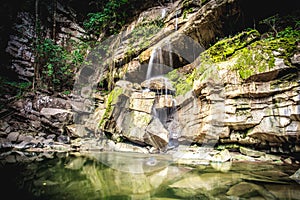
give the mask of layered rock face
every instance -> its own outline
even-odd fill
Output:
[[[106,105],[106,110],[100,123],[100,128],[104,131],[112,134],[112,138],[117,140],[122,137],[127,139],[133,142],[144,146],[149,145],[161,150],[166,150],[167,147],[171,138],[169,135],[173,133],[168,130],[167,124],[171,119],[174,106],[172,95],[168,95],[168,92],[172,90],[171,88],[167,88],[167,84],[164,78],[149,79],[148,81],[151,86],[151,90],[148,88],[143,89],[135,84],[135,87],[131,82],[125,81],[121,81],[117,82],[117,85],[108,98],[109,100]],[[146,83],[142,83],[142,85],[149,85]]]
[[[258,148],[267,149],[273,152],[292,152],[299,151],[299,101],[299,58],[299,47],[295,41],[292,44],[293,51],[289,52],[285,45],[279,42],[278,46],[270,48],[269,44],[265,43],[260,40],[257,41],[253,40],[243,48],[235,51],[225,59],[213,62],[212,66],[205,70],[195,82],[193,87],[194,91],[201,100],[202,104],[210,110],[216,107],[216,103],[221,102],[221,107],[217,107],[219,115],[213,118],[211,114],[207,114],[207,118],[220,122],[213,126],[223,130],[219,132],[215,132],[220,138],[219,143],[248,145]],[[243,33],[227,40],[227,45],[233,40],[239,39],[242,43],[241,35],[246,41],[250,41],[249,37],[254,38],[253,34],[249,34],[246,38]],[[213,56],[213,49],[218,47],[218,43],[206,52],[211,56]],[[215,124],[211,120],[209,124]],[[260,36],[256,32],[255,36]],[[269,41],[271,45],[274,41]],[[265,45],[262,49],[260,45]]]
[[[160,70],[162,65],[169,65],[171,60],[172,69],[181,68],[177,70],[164,70],[159,74],[169,78],[173,85],[175,95],[173,97],[173,110],[169,117],[170,122],[165,124],[160,121],[164,126],[155,124],[157,134],[167,131],[164,137],[176,134],[176,138],[180,142],[196,143],[214,146],[217,144],[226,146],[236,144],[262,149],[272,152],[290,153],[291,152],[299,152],[299,48],[295,38],[282,38],[269,41],[261,40],[261,35],[256,31],[243,32],[235,37],[220,41],[206,51],[200,46],[187,44],[189,40],[184,40],[181,34],[194,38],[199,30],[205,23],[198,18],[209,15],[227,6],[238,8],[238,1],[220,1],[203,5],[192,4],[190,12],[186,13],[185,17],[172,18],[178,10],[173,11],[171,6],[168,11],[166,27],[158,32],[150,41],[156,44],[144,51],[134,51],[138,56],[124,66],[128,69],[125,79],[134,83],[140,83],[143,79],[147,79],[147,74],[153,58],[159,49],[163,49],[160,54],[163,59],[156,58],[155,70]],[[168,140],[164,138],[164,145],[157,145],[144,137],[153,124],[158,122],[153,117],[153,102],[158,103],[159,95],[145,93],[141,93],[123,96],[129,91],[122,92],[113,108],[106,119],[106,125],[101,127],[103,131],[107,131],[114,135],[117,133],[135,143],[157,147],[166,146]],[[192,53],[195,49],[198,56],[192,58],[183,53]],[[211,41],[199,35],[196,38],[201,41]],[[236,8],[231,17],[242,11]],[[122,54],[119,54],[118,61],[122,60]],[[217,34],[213,29],[209,29],[213,34]],[[160,39],[161,33],[165,33],[164,37]],[[148,108],[141,108],[137,105],[145,106]],[[175,33],[167,32],[175,29]],[[133,78],[139,75],[143,78]],[[139,116],[142,110],[144,116]],[[202,9],[195,9],[198,5]],[[152,88],[148,82],[148,89]],[[158,136],[160,141],[163,136]],[[175,26],[171,27],[172,21]],[[173,78],[176,73],[177,78]]]
[[[34,74],[34,64],[35,60],[34,43],[37,39],[37,37],[44,38],[53,38],[60,46],[66,46],[69,41],[78,41],[88,36],[86,32],[76,20],[76,14],[71,8],[64,4],[57,2],[55,8],[50,4],[46,6],[41,2],[37,6],[39,18],[46,18],[45,20],[41,19],[39,26],[37,29],[34,10],[17,10],[15,16],[11,16],[13,18],[13,23],[10,28],[9,37],[5,50],[6,54],[9,56],[11,61],[9,66],[2,66],[13,70],[20,80],[31,81]],[[30,4],[33,9],[36,2],[33,1],[28,1],[23,4]],[[56,14],[52,17],[53,9],[55,9]],[[51,23],[56,27],[49,26]],[[44,10],[43,14],[40,10]],[[55,33],[53,33],[53,29],[55,29]]]
[[[74,137],[99,136],[103,133],[120,145],[123,140],[137,145],[151,147],[162,151],[180,144],[189,144],[194,143],[213,146],[238,144],[276,152],[299,152],[300,117],[299,99],[299,41],[294,36],[263,40],[261,34],[254,30],[242,33],[219,42],[212,46],[209,45],[215,42],[217,37],[222,37],[248,27],[246,22],[242,23],[253,9],[245,10],[246,0],[190,1],[179,1],[165,3],[142,12],[136,20],[126,26],[119,34],[109,38],[107,43],[103,42],[102,47],[109,47],[109,56],[103,59],[102,48],[92,50],[88,57],[89,64],[83,66],[79,73],[79,78],[73,91],[75,99],[58,100],[67,103],[61,107],[46,105],[38,109],[34,108],[21,114],[23,121],[36,123],[37,127],[33,131],[47,131]],[[34,58],[29,44],[34,34],[34,21],[31,13],[20,13],[18,17],[24,19],[15,27],[30,27],[22,34],[13,34],[6,50],[14,59],[12,63],[21,79],[27,80],[33,76],[33,64]],[[62,45],[68,36],[75,40],[84,36],[84,31],[73,21],[68,19],[73,14],[58,4],[57,11],[58,39]],[[114,88],[108,95],[104,97],[95,92],[95,86],[106,81]],[[22,102],[20,109],[36,102],[29,98]],[[5,127],[2,131],[7,135],[10,131]],[[74,115],[75,119],[71,125],[70,119]],[[277,9],[272,7],[268,12]],[[261,15],[257,19],[265,17]]]

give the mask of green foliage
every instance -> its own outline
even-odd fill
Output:
[[[192,11],[193,13],[193,8],[187,8],[189,9],[184,9],[183,14],[183,19],[186,19],[187,18],[187,14],[191,13]]]
[[[113,34],[119,31],[126,21],[125,20],[127,16],[126,8],[127,8],[126,4],[128,4],[129,0],[109,0],[105,5],[102,11],[100,12],[93,13],[89,13],[88,16],[89,19],[84,22],[84,26],[86,30],[87,30],[91,33],[98,35],[102,32],[104,32],[108,34]]]
[[[29,91],[32,85],[32,83],[30,82],[22,82],[10,81],[5,78],[1,77],[0,78],[0,95],[6,95],[7,93],[12,94],[13,94],[15,98],[19,98],[27,91]]]
[[[183,19],[186,19],[187,18],[187,14],[192,13],[194,11],[193,7],[194,1],[189,0],[185,0],[184,2],[183,0]]]
[[[279,32],[277,37],[280,38],[280,37],[283,38],[283,37],[288,38],[294,38],[296,42],[299,42],[300,40],[300,31],[292,28],[292,27],[289,26],[287,27],[282,31]],[[299,21],[299,25],[300,27],[300,23]]]
[[[291,65],[289,62],[289,58],[295,53],[296,49],[296,45],[299,40],[300,32],[291,28],[292,27],[288,27],[282,31],[278,32],[277,37],[270,37],[264,40],[257,41],[250,45],[236,52],[233,56],[238,58],[236,62],[231,69],[237,71],[242,79],[246,79],[254,74],[258,73],[265,72],[271,69],[275,66],[275,57],[273,52],[278,52],[277,58],[284,59],[286,65]]]
[[[270,36],[270,34],[274,37],[294,37],[298,35],[297,30],[299,30],[300,26],[300,21],[299,12],[295,12],[297,13],[292,13],[289,15],[284,16],[280,16],[279,14],[274,15],[260,21],[261,22],[258,23],[267,25],[270,29],[268,33]],[[298,37],[299,39],[299,34]]]
[[[58,91],[62,91],[64,89],[73,87],[73,82],[74,72],[76,72],[76,67],[84,61],[84,57],[87,46],[83,47],[79,45],[72,47],[76,50],[70,52],[61,46],[56,44],[53,40],[46,38],[47,39],[40,40],[36,46],[36,50],[38,54],[37,61],[38,66],[39,64],[39,79],[44,85],[40,86],[51,88]]]
[[[150,41],[153,36],[159,32],[164,25],[163,21],[161,19],[157,19],[152,21],[143,23],[140,25],[134,28],[131,33],[128,37],[130,37],[129,42],[129,44],[126,52],[127,56],[131,57],[132,56],[136,54],[138,50],[140,50],[144,49],[150,45]],[[139,46],[133,46],[133,44],[137,44]]]
[[[263,24],[265,24],[269,26],[272,30],[277,36],[277,24],[279,20],[279,16],[278,14],[273,16],[272,16],[262,20],[258,23]]]
[[[231,38],[227,38],[220,41],[201,54],[201,63],[194,76],[204,80],[209,73],[207,69],[211,67],[214,63],[218,63],[231,60],[233,63],[230,68],[231,70],[235,70],[243,80],[247,79],[251,76],[255,74],[270,71],[275,65],[275,57],[283,59],[286,65],[291,65],[289,58],[295,53],[297,45],[300,39],[300,31],[289,26],[281,31],[277,32],[276,37],[272,36],[260,40],[258,31],[254,30],[243,32]],[[272,18],[267,20],[276,21],[277,18]]]
[[[242,79],[246,79],[248,78],[256,72],[256,69],[257,67],[259,72],[264,72],[268,67],[267,62],[264,61],[267,59],[268,59],[268,54],[265,55],[263,52],[259,51],[256,50],[258,49],[252,50],[247,49],[249,48],[244,48],[238,52],[238,59],[235,64],[236,65],[233,65],[231,69],[233,70],[237,70],[239,74]],[[266,59],[264,58],[267,57]]]

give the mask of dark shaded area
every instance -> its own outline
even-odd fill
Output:
[[[281,17],[289,15],[293,15],[297,16],[297,12],[299,15],[300,7],[300,1],[290,0],[283,1],[279,0],[263,0],[265,1],[257,0],[242,0],[240,4],[242,12],[243,26],[243,28],[254,28],[261,32],[265,32],[268,31],[269,27],[268,26],[264,24],[260,24],[259,22],[264,19],[272,16],[278,14],[280,18]],[[293,21],[284,21],[284,27],[293,25]],[[277,27],[278,29],[281,27]]]

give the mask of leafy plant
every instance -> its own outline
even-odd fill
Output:
[[[134,28],[132,32],[129,37],[129,43],[126,54],[130,57],[131,56],[135,54],[138,49],[143,49],[149,46],[152,37],[159,32],[164,25],[163,21],[160,19],[156,19],[151,21],[143,23],[140,25]],[[138,48],[137,46],[133,46],[133,44],[138,44]]]
[[[91,13],[88,14],[88,18],[89,19],[84,22],[84,26],[89,32],[93,34],[100,35],[100,33],[114,34],[115,33],[125,24],[125,21],[127,14],[126,10],[127,6],[125,6],[128,2],[130,0],[109,0],[105,5],[102,11],[101,12]]]
[[[31,88],[32,84],[31,82],[19,82],[7,80],[6,78],[2,77],[0,77],[0,96],[8,93],[13,94],[14,98],[18,98],[22,97],[23,94]],[[1,109],[1,105],[0,107]]]
[[[285,37],[292,38],[290,37],[296,38],[297,42],[298,41],[300,40],[300,31],[298,30],[296,30],[289,26],[290,27],[286,27],[283,31],[281,31],[278,33],[278,37]]]
[[[36,47],[38,53],[37,62],[40,67],[38,72],[40,81],[40,85],[45,87],[52,88],[55,90],[61,91],[72,87],[73,83],[74,72],[76,71],[78,65],[84,61],[85,52],[86,48],[79,48],[79,46],[75,46],[73,51],[68,51],[60,45],[56,44],[53,40],[46,38],[47,39],[40,40]]]

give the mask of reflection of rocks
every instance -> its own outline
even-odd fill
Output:
[[[227,185],[232,185],[237,183],[242,180],[243,176],[243,175],[236,174],[216,173],[205,173],[197,176],[190,174],[186,175],[184,178],[174,183],[169,186],[172,191],[178,196],[182,198],[187,198],[195,196],[203,196],[201,197],[206,198],[210,197],[210,195],[214,196],[218,194],[227,189]]]
[[[278,165],[263,163],[234,162],[219,163],[214,163],[194,166],[188,165],[173,165],[173,160],[171,155],[154,155],[134,153],[104,152],[61,153],[57,154],[50,152],[32,153],[28,154],[20,152],[16,152],[6,153],[6,159],[3,154],[0,159],[1,167],[1,172],[6,172],[4,166],[11,172],[11,168],[15,163],[21,171],[22,177],[17,176],[16,178],[23,178],[27,180],[20,185],[21,190],[27,192],[27,194],[36,195],[36,191],[44,191],[34,198],[41,198],[45,197],[60,198],[63,196],[69,199],[92,199],[96,198],[107,199],[111,199],[115,197],[145,199],[163,199],[167,197],[175,197],[181,199],[271,199],[298,199],[300,189],[300,185],[294,182],[289,178],[289,174],[295,170],[295,166],[289,165]],[[48,177],[49,170],[57,172]],[[34,185],[32,191],[30,186]]]
[[[257,193],[266,199],[276,199],[276,197],[269,192],[267,190],[260,186],[252,183],[244,182],[240,182],[240,183],[235,185],[229,189],[229,190],[226,194],[232,197],[245,198],[252,198],[250,197],[256,196]]]

